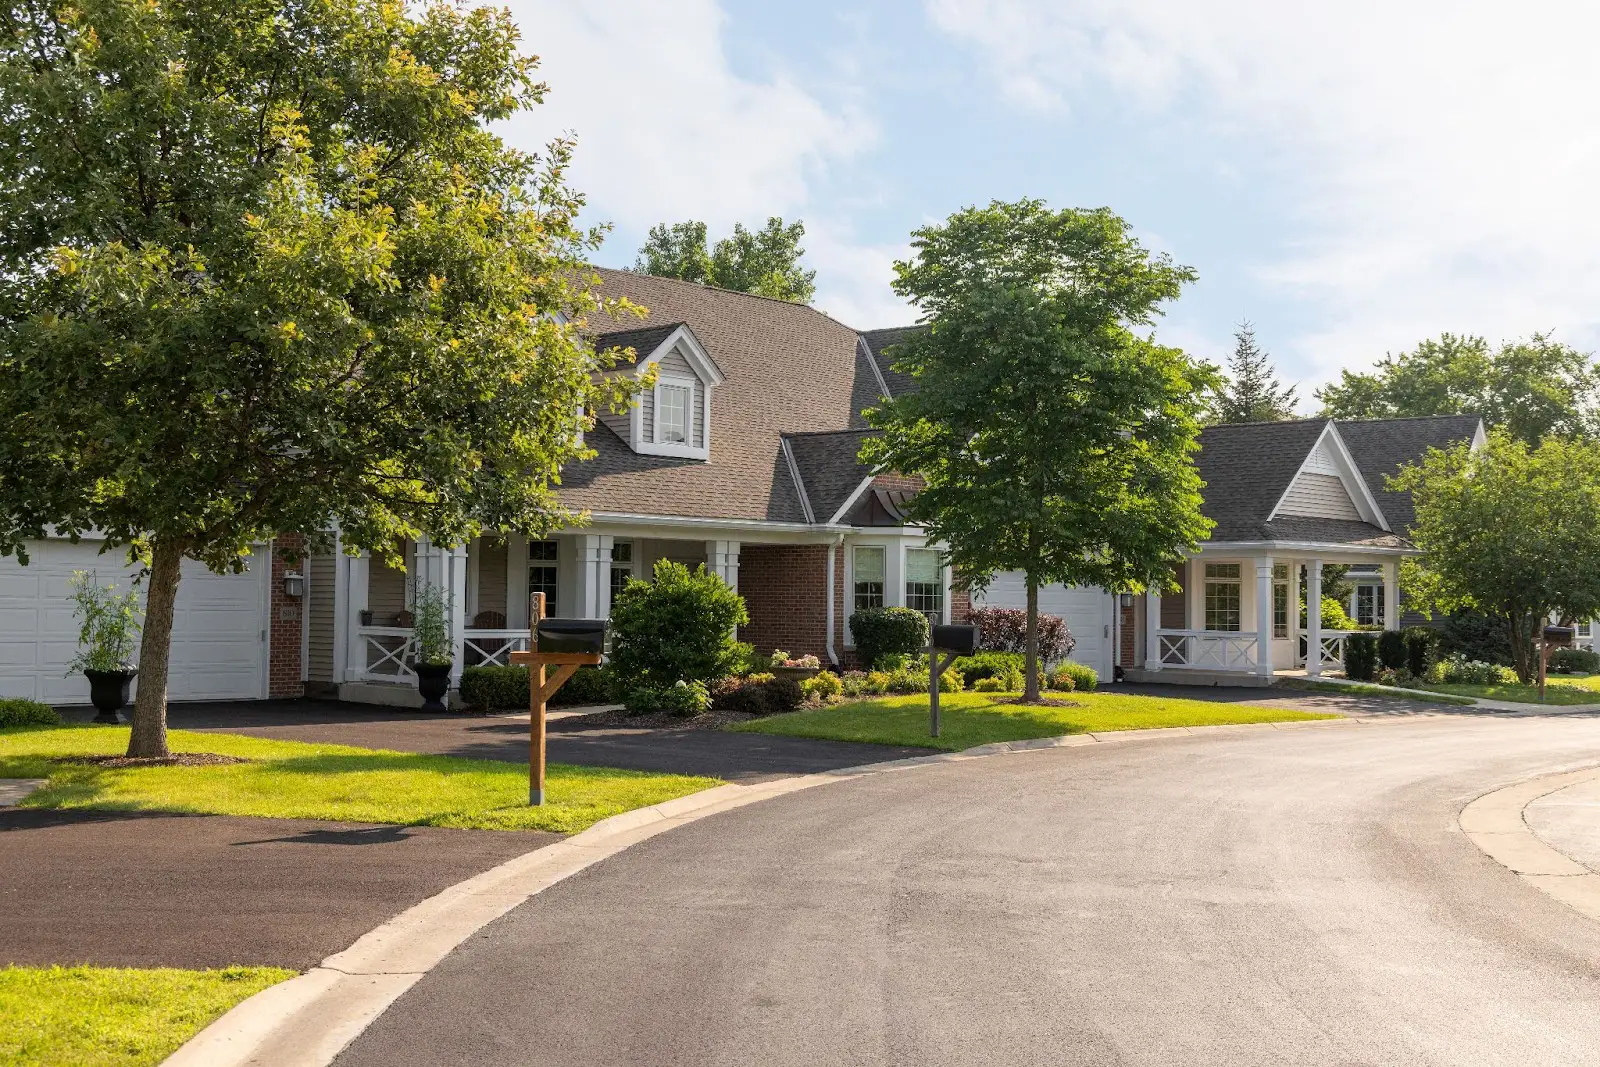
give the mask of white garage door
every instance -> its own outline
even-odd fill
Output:
[[[28,567],[9,557],[0,559],[0,695],[29,697],[55,704],[87,704],[88,684],[80,673],[67,674],[67,666],[77,651],[78,626],[69,597],[69,581],[75,570],[94,570],[104,580],[116,579],[124,590],[131,572],[120,549],[99,556],[97,543],[32,542]],[[266,555],[252,557],[253,570],[241,575],[213,575],[194,561],[184,561],[175,614],[168,693],[171,700],[255,699],[265,696]]]
[[[1039,589],[1039,608],[1041,612],[1063,618],[1076,643],[1070,658],[1095,669],[1101,678],[1109,683],[1112,674],[1112,644],[1110,629],[1113,617],[1113,598],[1099,587],[1068,587],[1061,585],[1047,585]],[[1026,608],[1026,587],[1022,572],[1005,572],[995,575],[986,591],[974,598],[977,605],[1021,609]]]

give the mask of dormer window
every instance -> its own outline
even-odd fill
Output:
[[[724,375],[686,323],[671,324],[597,336],[596,348],[632,348],[638,357],[626,372],[641,378],[654,371],[655,385],[637,395],[628,413],[598,413],[597,420],[606,424],[636,453],[704,461],[710,458],[715,389],[724,383]]]
[[[694,383],[690,381],[663,379],[658,380],[655,392],[656,417],[655,421],[656,443],[690,445],[692,440],[692,409],[694,394]]]

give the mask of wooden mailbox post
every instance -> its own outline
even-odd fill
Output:
[[[511,652],[510,659],[513,665],[527,665],[530,669],[530,747],[529,751],[530,783],[529,802],[531,806],[543,805],[545,798],[546,756],[546,703],[582,665],[599,665],[602,661],[602,653],[554,652],[538,652],[539,624],[545,619],[545,593],[535,593],[530,596],[530,652]],[[546,667],[556,667],[554,674],[546,678]]]

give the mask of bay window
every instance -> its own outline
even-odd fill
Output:
[[[906,606],[923,613],[933,621],[941,621],[944,605],[944,588],[942,578],[942,567],[939,551],[928,549],[907,549],[905,556],[905,582]]]
[[[884,589],[886,565],[884,546],[854,546],[852,555],[853,593],[854,610],[858,611],[884,607]]]

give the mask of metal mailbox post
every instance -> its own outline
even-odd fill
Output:
[[[978,643],[978,626],[969,624],[931,625],[928,652],[930,672],[930,737],[940,737],[940,679],[956,658],[963,655],[971,655],[976,652]],[[946,657],[940,662],[939,652],[947,653]]]
[[[532,651],[511,653],[510,659],[513,665],[527,665],[530,669],[530,806],[543,805],[545,798],[546,744],[546,703],[581,666],[601,664],[607,624],[604,620],[545,619],[545,594],[535,593],[530,596],[530,624]],[[557,668],[547,680],[546,667]]]

